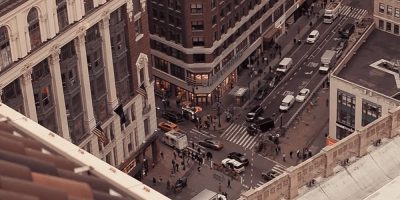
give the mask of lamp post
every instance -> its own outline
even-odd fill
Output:
[[[220,89],[218,85],[217,90],[217,101],[218,99],[217,103],[217,107],[218,123],[218,127],[221,127],[221,123],[220,118],[221,114],[220,105]]]

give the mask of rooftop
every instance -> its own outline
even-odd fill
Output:
[[[15,111],[4,104],[0,104],[0,199],[27,200],[43,200],[52,199],[65,200],[70,199],[79,200],[113,200],[152,199],[163,200],[168,198],[140,182],[80,148]]]
[[[338,72],[337,76],[344,79],[382,94],[396,98],[398,93],[400,92],[400,85],[399,73],[394,70],[389,70],[384,63],[390,62],[394,59],[400,59],[400,49],[398,45],[400,41],[400,37],[378,30],[374,30],[369,36],[365,43],[361,47],[342,70]]]

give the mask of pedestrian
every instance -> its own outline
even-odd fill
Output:
[[[292,159],[293,154],[293,150],[292,152],[291,150],[289,154],[291,159]]]
[[[286,162],[286,156],[287,155],[283,154],[282,155],[283,162]]]
[[[177,162],[175,166],[176,167],[176,171],[179,172],[179,164]]]
[[[156,179],[157,178],[153,177],[153,184],[156,185]]]
[[[174,160],[176,160],[176,156],[175,149],[173,152]]]
[[[166,185],[168,191],[169,189],[170,191],[170,186],[171,188],[170,184],[170,180],[167,181],[167,187]]]
[[[231,182],[229,178],[228,180],[228,188],[233,188],[231,186]]]
[[[198,165],[197,169],[200,174],[200,171],[201,167],[199,166]]]
[[[162,160],[164,160],[164,155],[162,151],[160,153]]]
[[[313,23],[311,20],[309,24],[310,26],[311,28],[313,24]]]
[[[312,155],[312,152],[310,151],[308,151],[308,155],[311,159]]]

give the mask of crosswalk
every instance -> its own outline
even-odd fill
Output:
[[[283,173],[287,167],[280,164],[277,164],[270,170],[273,171],[279,174],[279,175]],[[257,183],[257,187],[259,187],[265,183],[266,182],[260,181]]]
[[[367,13],[368,11],[364,9],[352,7],[351,6],[343,5],[340,11],[341,16],[342,15],[347,16],[355,19],[358,20],[362,19]]]
[[[245,126],[239,124],[233,123],[229,125],[227,129],[221,134],[221,138],[223,138],[246,149],[252,149],[257,143],[258,139],[261,135],[259,134],[255,136],[251,136],[247,133],[246,128]]]
[[[194,128],[189,131],[189,132],[194,135],[200,135],[206,138],[213,138],[217,136],[213,134],[208,131],[204,130],[200,129],[202,130],[199,130],[195,128]]]

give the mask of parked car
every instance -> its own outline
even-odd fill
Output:
[[[262,174],[261,174],[263,179],[267,181],[269,181],[273,179],[279,175],[277,172],[273,171],[268,171],[270,172],[262,172]]]
[[[315,30],[313,30],[308,36],[306,40],[307,43],[312,44],[316,42],[319,37],[319,31]]]
[[[174,186],[174,192],[180,191],[185,187],[187,186],[187,177],[182,177],[180,178],[176,181],[176,182]]]
[[[261,100],[265,98],[264,97],[268,94],[269,89],[267,85],[262,85],[257,91],[257,93],[255,97],[257,100]]]
[[[348,44],[348,40],[344,39],[341,39],[335,48],[336,53],[336,57],[340,57],[342,54],[344,50],[347,46]]]
[[[247,113],[246,117],[246,121],[249,122],[255,121],[253,120],[256,118],[262,113],[263,109],[261,106],[262,105],[258,105],[254,107]]]
[[[225,158],[225,159],[221,161],[222,166],[224,166],[226,168],[234,170],[236,173],[240,173],[244,171],[245,169],[244,164],[240,162],[233,159],[227,158]]]
[[[350,36],[354,33],[355,29],[355,25],[352,23],[347,23],[340,31],[339,29],[339,33],[342,38],[346,39],[350,38]]]
[[[174,123],[178,123],[183,121],[183,118],[181,113],[175,111],[169,110],[169,111],[167,110],[162,112],[162,117]]]
[[[223,148],[223,144],[219,141],[209,138],[198,142],[201,146],[215,150],[221,150]]]
[[[229,158],[233,159],[242,163],[246,166],[249,164],[249,160],[242,154],[237,152],[232,152],[228,154],[228,158]]]
[[[306,88],[303,88],[297,95],[295,99],[297,102],[304,102],[305,99],[309,96],[310,92],[310,90]]]
[[[161,122],[158,124],[158,128],[166,132],[173,130],[174,130],[178,131],[179,129],[178,125],[177,125],[174,123],[168,121],[166,122]]]

